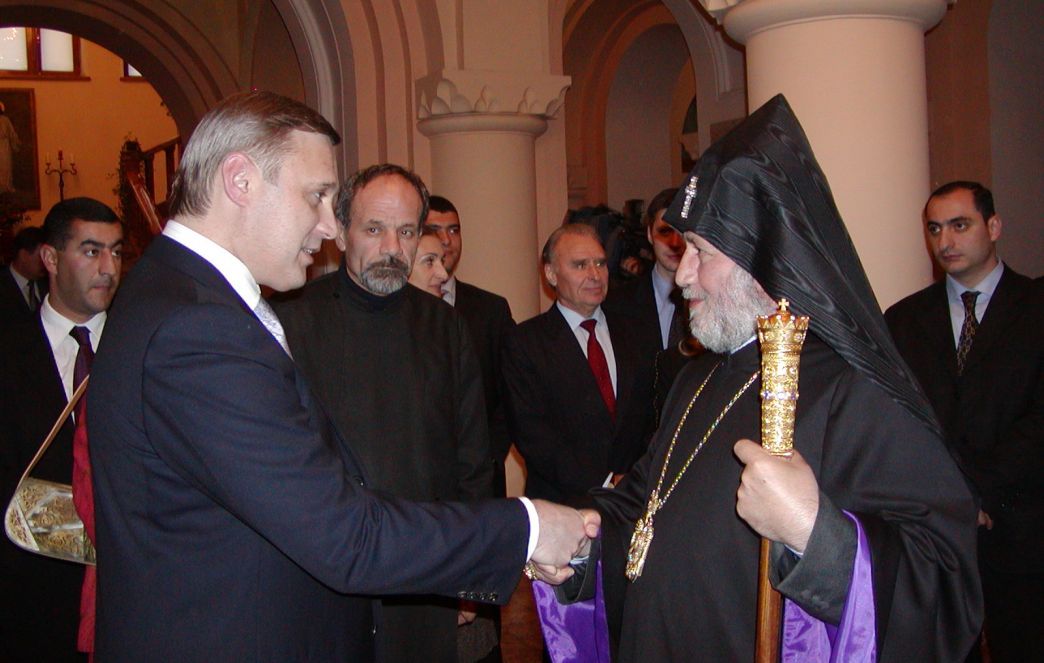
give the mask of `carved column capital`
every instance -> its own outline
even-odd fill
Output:
[[[845,17],[857,18],[862,17],[873,18],[886,17],[918,23],[924,32],[941,20],[948,4],[952,4],[957,0],[699,0],[706,10],[723,24],[727,33],[741,43],[746,43],[749,37],[761,31],[786,24]]]
[[[534,115],[544,119],[553,117],[561,106],[571,81],[569,76],[530,74],[523,72],[444,69],[417,81],[418,96],[420,100],[418,116],[421,120],[438,116],[469,113]]]

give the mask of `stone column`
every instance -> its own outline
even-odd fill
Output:
[[[925,248],[920,215],[930,189],[924,34],[945,14],[947,0],[707,0],[724,16],[724,27],[731,37],[746,45],[748,104],[752,111],[777,93],[784,93],[804,127],[882,306],[887,306],[931,281],[931,261]]]
[[[418,129],[431,140],[431,191],[449,198],[458,208],[462,221],[463,251],[457,274],[463,279],[507,297],[516,320],[524,320],[539,312],[540,283],[535,160],[535,139],[546,131],[549,119],[558,111],[569,83],[569,77],[545,75],[536,77],[512,72],[445,70],[419,82],[421,106]]]

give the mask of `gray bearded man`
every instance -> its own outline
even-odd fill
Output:
[[[463,320],[447,303],[407,283],[427,209],[428,191],[417,175],[393,163],[370,166],[349,177],[340,192],[335,211],[341,227],[335,241],[344,254],[342,269],[311,282],[276,305],[296,362],[311,384],[340,431],[351,431],[354,452],[363,466],[369,487],[403,498],[424,501],[475,500],[492,496],[492,466],[488,461],[489,445],[480,367]],[[383,597],[377,636],[378,658],[384,663],[425,661],[457,663],[457,599],[429,596],[423,597]]]
[[[754,655],[759,538],[773,540],[770,579],[784,597],[783,656],[792,660],[954,661],[963,659],[981,620],[981,598],[974,558],[975,507],[965,483],[940,440],[938,425],[891,341],[871,289],[804,134],[781,95],[756,112],[705,153],[664,217],[685,237],[686,247],[676,278],[689,303],[692,333],[710,352],[693,361],[677,378],[649,451],[615,490],[594,490],[592,500],[604,519],[600,554],[608,620],[618,661],[750,661]],[[759,446],[759,349],[755,337],[755,317],[773,312],[775,299],[784,297],[812,323],[801,356],[793,458],[773,457]],[[624,581],[628,551],[639,517],[651,532],[640,573]],[[580,573],[559,595],[583,599],[597,592],[596,572]]]

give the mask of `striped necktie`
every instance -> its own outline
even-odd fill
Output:
[[[973,340],[978,328],[979,323],[976,317],[975,306],[979,292],[970,290],[962,293],[961,297],[965,310],[965,315],[960,334],[957,350],[957,359],[958,375],[963,373],[967,356],[971,348]]]

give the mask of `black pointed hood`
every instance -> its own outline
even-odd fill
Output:
[[[826,179],[815,158],[805,134],[784,97],[778,94],[704,152],[663,217],[681,232],[692,231],[704,238],[752,275],[773,299],[787,297],[796,313],[811,316],[810,329],[854,367],[937,433],[940,429],[931,408],[894,345],[865,272],[835,204]]]

